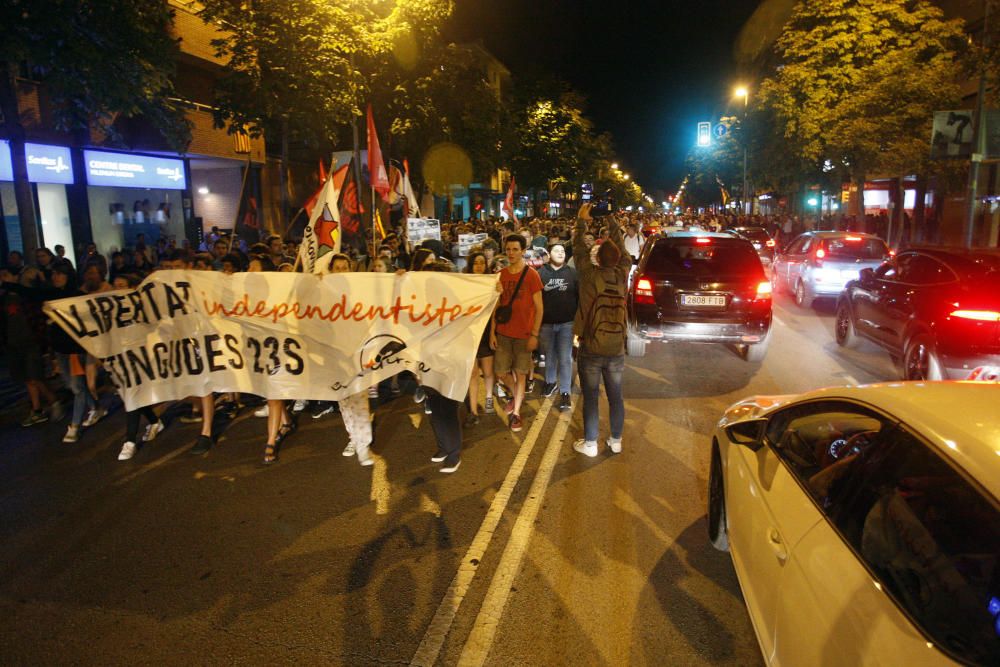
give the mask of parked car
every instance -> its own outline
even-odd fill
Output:
[[[835,334],[838,345],[852,348],[861,337],[880,345],[901,365],[904,379],[963,379],[977,366],[1000,366],[1000,256],[984,251],[934,248],[908,251],[874,269],[863,270],[859,279],[849,282],[838,301]]]
[[[761,361],[766,353],[772,316],[771,286],[766,277],[759,257],[749,241],[726,234],[705,232],[671,232],[648,239],[632,276],[628,297],[629,355],[643,355],[647,343],[653,341],[688,341],[735,344],[747,361]]]
[[[786,291],[793,293],[798,306],[805,308],[810,307],[815,299],[821,297],[836,298],[849,280],[857,279],[862,268],[875,268],[891,255],[890,250],[883,240],[874,235],[849,232],[818,231],[804,233],[796,238],[782,251],[776,254],[772,267],[772,284],[775,292]]]
[[[773,261],[775,253],[776,242],[764,228],[759,226],[742,226],[728,229],[727,231],[732,234],[739,237],[745,238],[750,241],[761,258],[762,262],[765,266],[769,266]]]
[[[997,665],[1000,658],[1000,464],[997,436],[1000,431],[1000,386],[994,383],[931,382],[890,384],[820,390],[798,396],[754,397],[728,408],[712,437],[708,492],[708,533],[714,547],[729,551],[765,661],[775,665]]]

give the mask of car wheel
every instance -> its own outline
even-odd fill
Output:
[[[712,546],[721,551],[729,551],[729,546],[726,519],[724,485],[722,474],[721,459],[718,446],[713,441],[709,478],[708,511],[707,515],[709,538]]]
[[[628,356],[641,357],[645,355],[647,343],[649,342],[640,336],[631,332],[627,333],[627,352]]]
[[[815,298],[808,295],[803,281],[801,279],[796,283],[795,294],[795,301],[798,306],[802,308],[810,308]]]
[[[939,380],[943,379],[942,367],[933,346],[930,336],[923,334],[919,334],[912,339],[907,347],[903,360],[903,373],[904,379],[917,381],[924,380]]]
[[[838,306],[836,315],[835,328],[835,337],[839,346],[847,348],[852,348],[857,346],[859,339],[856,333],[849,305],[845,302],[841,302]]]

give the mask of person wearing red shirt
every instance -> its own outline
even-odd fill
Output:
[[[528,378],[533,368],[532,353],[537,347],[543,316],[542,283],[538,273],[524,263],[525,239],[516,233],[505,238],[504,250],[509,260],[509,266],[500,272],[500,282],[502,289],[501,306],[510,305],[512,310],[510,320],[501,324],[494,319],[494,329],[491,339],[491,346],[496,350],[494,371],[497,377],[512,373],[514,381],[514,398],[506,406],[511,431],[518,432],[523,428],[520,412],[524,398]],[[525,270],[524,278],[519,290],[517,286]]]

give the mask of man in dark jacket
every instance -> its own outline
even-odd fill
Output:
[[[596,266],[585,259],[589,255],[584,239],[590,219],[590,204],[584,204],[580,210],[574,237],[574,255],[582,260],[577,263],[579,278],[579,305],[574,324],[574,332],[580,339],[578,365],[581,387],[584,398],[584,438],[574,443],[574,450],[591,458],[598,454],[599,410],[599,390],[602,379],[608,396],[610,420],[610,435],[607,444],[612,453],[620,453],[624,421],[624,404],[622,392],[622,381],[627,330],[625,299],[628,275],[632,265],[632,257],[626,252],[619,222],[613,216],[608,218],[608,238],[598,249]]]

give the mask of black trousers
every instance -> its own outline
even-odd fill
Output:
[[[152,424],[158,421],[158,418],[151,407],[147,406],[126,413],[126,436],[125,441],[139,444],[137,440],[141,417],[145,417],[148,423]]]
[[[428,402],[431,408],[430,421],[436,437],[438,449],[448,455],[444,463],[449,464],[457,463],[460,458],[462,435],[459,413],[461,402],[453,400],[442,395],[433,389],[425,387]]]

